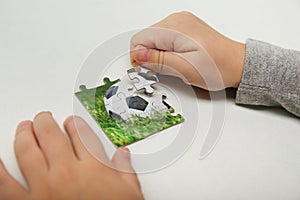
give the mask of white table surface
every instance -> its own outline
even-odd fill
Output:
[[[185,10],[191,11],[224,34],[239,41],[244,41],[248,38],[254,38],[289,48],[300,49],[300,0],[283,1],[277,0],[256,0],[246,1],[232,0],[222,1],[212,0],[208,1],[200,0],[182,1],[178,0],[166,1],[150,0],[112,1],[92,0],[79,1],[63,0],[29,0],[25,1],[7,0],[0,0],[0,79],[1,83],[0,114],[0,156],[11,174],[25,184],[16,163],[13,151],[14,130],[18,122],[24,119],[32,119],[37,112],[44,110],[52,111],[58,122],[62,123],[65,117],[73,113],[72,100],[75,81],[82,62],[97,45],[113,36],[122,32],[145,27],[176,11]],[[226,102],[226,113],[222,137],[213,152],[204,160],[198,159],[202,137],[198,137],[186,153],[174,164],[160,171],[139,175],[146,199],[265,199],[300,199],[300,121],[282,109],[243,107],[235,105],[234,99],[229,97]],[[201,116],[210,115],[204,111]],[[205,107],[205,101],[201,106]]]

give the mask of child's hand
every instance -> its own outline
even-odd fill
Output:
[[[203,21],[192,14],[187,12],[179,12],[171,15],[149,28],[145,29],[133,36],[131,43],[131,61],[133,66],[141,64],[157,72],[162,74],[178,76],[188,83],[209,90],[219,90],[228,87],[238,87],[241,80],[244,62],[245,52],[245,45],[229,39],[217,32]],[[219,70],[221,76],[217,75]]]
[[[26,191],[16,180],[11,177],[0,161],[0,200],[64,200],[71,200],[128,199],[143,199],[138,179],[130,163],[130,156],[126,149],[118,149],[111,162],[107,157],[99,140],[98,145],[95,147],[98,152],[98,156],[105,160],[115,167],[133,173],[127,173],[115,170],[103,164],[89,154],[79,137],[79,133],[87,137],[95,137],[94,133],[84,121],[78,117],[69,117],[64,124],[66,131],[70,138],[70,142],[63,134],[49,112],[42,112],[36,116],[33,122],[29,121],[22,122],[17,129],[15,140],[15,151],[18,163],[22,173],[29,187],[29,191]]]

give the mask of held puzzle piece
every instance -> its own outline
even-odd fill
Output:
[[[183,122],[185,120],[181,114],[174,115],[174,109],[166,101],[167,96],[159,94],[156,90],[152,88],[152,85],[158,82],[158,78],[148,70],[141,67],[141,71],[137,72],[133,69],[129,69],[127,72],[130,79],[136,79],[140,82],[130,84],[122,82],[120,79],[112,81],[107,77],[103,78],[104,84],[95,88],[87,89],[84,85],[80,86],[80,91],[75,93],[76,96],[87,110],[93,117],[100,126],[111,141],[118,147],[127,145],[133,143],[149,136],[162,130]]]
[[[153,72],[145,68],[141,67],[138,68],[139,72],[132,68],[128,70],[127,71],[129,78],[132,80],[136,79],[140,81],[139,82],[134,84],[135,88],[139,91],[140,90],[145,89],[146,94],[152,95],[154,91],[154,90],[151,86],[156,83],[158,82],[158,80],[157,76],[154,75]]]

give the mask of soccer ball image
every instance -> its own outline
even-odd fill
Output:
[[[164,100],[165,96],[158,94],[155,90],[151,96],[148,95],[142,91],[137,91],[133,85],[127,85],[122,83],[124,82],[120,81],[110,87],[106,92],[104,96],[104,102],[107,113],[113,118],[125,121],[131,120],[133,116],[146,117],[154,118],[158,113],[164,116],[170,107]]]

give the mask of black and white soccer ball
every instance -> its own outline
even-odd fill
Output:
[[[157,115],[154,113],[161,113],[162,115],[167,112],[170,107],[164,100],[164,96],[155,92],[150,96],[146,95],[144,92],[138,91],[132,85],[124,84],[121,80],[110,87],[106,92],[104,98],[104,102],[107,113],[113,118],[120,119],[126,121],[130,120],[135,115],[142,117],[148,117],[152,118]]]

